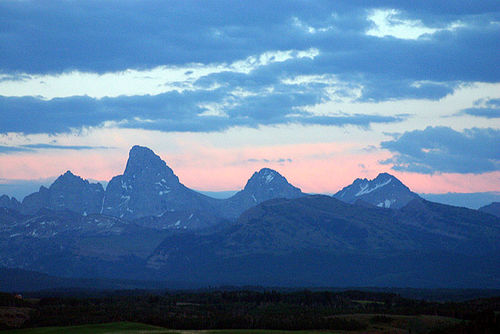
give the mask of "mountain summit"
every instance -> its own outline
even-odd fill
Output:
[[[56,179],[49,188],[41,186],[38,192],[26,196],[22,202],[21,209],[22,213],[32,214],[43,208],[48,208],[54,210],[69,210],[80,213],[95,213],[100,212],[104,190],[100,183],[90,183],[78,176],[74,175],[71,171],[68,171]]]
[[[333,197],[345,202],[353,204],[357,202],[368,203],[375,206],[387,208],[393,208],[398,209],[403,207],[412,200],[419,197],[418,195],[414,193],[398,179],[392,175],[387,173],[380,173],[375,179],[371,180],[358,178],[350,185],[337,192]]]
[[[279,198],[289,198],[289,199],[301,197],[305,195],[301,190],[288,182],[286,178],[276,171],[268,168],[263,168],[259,171],[254,173],[250,179],[247,182],[243,190],[240,191],[225,201],[225,206],[224,210],[228,217],[237,217],[244,211],[267,200]]]
[[[164,161],[149,148],[136,145],[131,148],[125,170],[123,176],[134,179],[144,179],[153,178],[160,176],[167,178],[170,184],[174,185],[179,183],[178,177],[173,173],[172,169],[168,167]]]
[[[279,197],[290,198],[299,197],[303,195],[300,189],[290,184],[285,177],[284,177],[276,171],[268,168],[262,168],[259,172],[255,172],[249,180],[242,191],[250,194],[255,197],[254,202],[261,202],[270,199]]]
[[[3,194],[5,195],[0,196],[0,208],[6,208],[11,209],[18,210],[20,206],[20,204],[15,197],[8,197],[10,196]]]
[[[161,214],[168,211],[189,210],[193,211],[204,210],[213,210],[212,204],[215,200],[191,190],[180,183],[178,178],[160,157],[147,147],[135,146],[130,151],[126,167],[123,175],[119,175],[112,178],[107,187],[101,213],[118,217],[130,219]]]

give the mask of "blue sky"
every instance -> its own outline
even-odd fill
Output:
[[[308,192],[334,192],[357,177],[373,177],[384,170],[395,174],[418,192],[471,192],[500,190],[500,2],[494,1],[127,1],[0,1],[0,182],[49,178],[71,169],[84,177],[105,180],[122,171],[128,149],[135,144],[147,145],[160,154],[188,186],[206,190],[239,189],[253,170],[266,166],[279,170]]]

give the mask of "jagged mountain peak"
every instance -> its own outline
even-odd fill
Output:
[[[297,198],[305,195],[301,190],[288,182],[286,178],[282,176],[279,172],[269,168],[261,168],[258,172],[254,172],[243,189],[228,199],[223,201],[223,209],[222,211],[225,216],[231,218],[236,218],[243,212],[251,207],[270,199],[281,198]]]
[[[374,180],[379,180],[396,179],[396,180],[398,179],[394,176],[386,172],[382,172],[381,174],[380,172]]]
[[[351,186],[345,187],[342,191],[350,189],[352,186],[354,191],[357,190],[357,192],[353,196],[358,197],[372,192],[389,184],[394,180],[397,182],[401,183],[397,178],[387,173],[381,173],[375,178],[371,180],[365,179],[367,178],[361,179],[356,179]]]
[[[154,151],[149,148],[144,146],[135,145],[130,149],[129,154],[129,162],[134,163],[132,162],[139,161],[162,161],[160,157],[156,154],[155,155]]]
[[[60,175],[56,181],[59,179],[82,179],[82,178],[76,175],[69,170],[68,169],[65,173]]]
[[[105,214],[127,219],[130,219],[161,214],[169,210],[191,210],[190,214],[195,210],[214,210],[212,202],[215,201],[188,188],[183,185],[170,167],[156,154],[149,148],[136,145],[131,148],[124,174],[113,177],[108,184],[101,212]]]
[[[0,208],[7,208],[16,210],[19,209],[20,204],[18,200],[14,197],[9,197],[9,196],[4,194],[0,196]]]
[[[79,176],[78,176],[74,174],[69,170],[63,174],[58,177],[52,184],[50,187],[51,189],[55,186],[61,185],[76,184],[82,184],[87,183],[89,182],[85,180]]]
[[[356,197],[372,192],[376,190],[392,183],[397,186],[401,186],[409,190],[401,181],[394,176],[388,173],[379,173],[376,178],[370,180],[366,178],[361,179],[359,178],[354,181],[352,185],[342,188],[341,192],[345,190],[349,189],[355,185],[359,187],[358,191],[355,195]]]
[[[29,195],[24,198],[21,207],[21,211],[26,214],[33,214],[43,208],[47,208],[58,211],[63,210],[70,210],[79,213],[94,213],[99,212],[104,194],[104,189],[100,183],[92,183],[74,174],[68,170],[57,178],[48,188],[41,186],[38,192]]]
[[[402,182],[394,176],[386,172],[381,172],[383,173],[379,173],[376,177],[372,179],[362,178],[357,178],[353,183],[357,183],[376,182],[384,182],[390,180],[394,180],[400,183]]]
[[[371,180],[365,179],[357,179],[350,185],[345,187],[334,195],[334,197],[348,203],[354,203],[359,200],[363,200],[365,202],[379,207],[392,208],[400,208],[404,206],[413,199],[419,197],[414,193],[398,179],[394,176],[388,173],[379,173],[377,177]]]
[[[406,187],[398,178],[391,174],[384,172],[383,173],[379,173],[376,178],[371,181],[380,182],[388,182],[386,181],[397,183],[398,185],[402,185]]]
[[[277,186],[289,186],[295,188],[287,180],[287,179],[278,172],[272,169],[268,168],[262,168],[262,169],[254,173],[250,179],[248,180],[246,185],[244,189],[249,190],[256,188],[271,188]]]
[[[142,175],[154,176],[158,177],[173,176],[178,182],[178,178],[174,174],[171,168],[156,154],[150,149],[146,147],[136,145],[131,148],[125,170],[123,175],[126,177],[136,178]]]
[[[91,189],[86,191],[104,192],[104,189],[100,183],[91,183],[87,180],[79,176],[74,174],[69,170],[61,175],[50,185],[49,190],[54,191],[82,191],[82,189]],[[42,187],[46,188],[42,186],[39,191],[43,191]]]

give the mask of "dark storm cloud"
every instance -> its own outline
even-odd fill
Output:
[[[482,129],[478,128],[466,129],[462,132],[458,132],[448,127],[428,127],[424,130],[418,130],[406,132],[399,136],[395,136],[393,140],[382,142],[380,146],[394,153],[394,157],[381,163],[392,164],[394,170],[406,171],[431,174],[440,172],[453,173],[482,173],[500,170],[500,130],[488,128]]]

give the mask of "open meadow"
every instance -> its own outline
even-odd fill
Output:
[[[405,298],[395,293],[351,290],[343,291],[314,291],[306,290],[286,291],[224,290],[172,292],[135,291],[84,291],[79,293],[64,291],[40,292],[25,297],[0,292],[0,330],[6,334],[48,334],[71,333],[82,334],[121,333],[186,334],[191,333],[224,334],[347,333],[410,333],[414,334],[481,333],[500,333],[500,297],[466,298],[472,291],[462,291],[462,301],[458,291],[433,290],[427,291],[428,295],[439,296],[439,301]],[[496,291],[482,291],[484,295]]]

